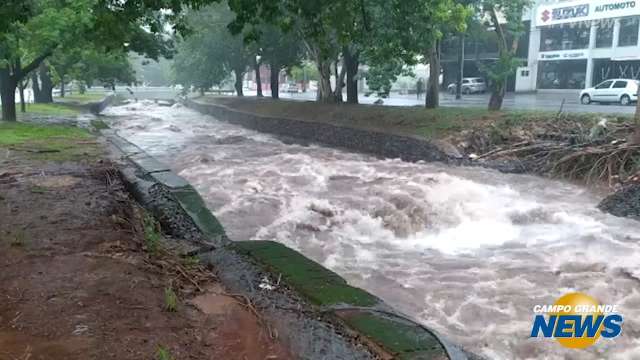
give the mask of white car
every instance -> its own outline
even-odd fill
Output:
[[[640,84],[639,80],[627,79],[610,79],[599,84],[594,87],[583,90],[580,94],[580,99],[581,103],[586,105],[593,102],[604,103],[619,103],[622,105],[629,105],[631,102],[638,101],[638,88]]]
[[[461,90],[463,94],[483,93],[487,91],[487,86],[483,78],[463,78],[462,82],[462,86]],[[456,87],[457,87],[456,83],[451,83],[447,88],[449,93],[453,95],[456,93]]]
[[[301,92],[299,87],[294,83],[286,83],[281,86],[280,91],[284,93],[297,93]]]

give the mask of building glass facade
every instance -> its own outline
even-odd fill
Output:
[[[538,0],[524,19],[531,22],[528,59],[526,66],[519,68],[516,79],[516,91],[555,90],[577,90],[593,86],[605,80],[617,78],[640,79],[640,0],[619,1],[615,0]]]
[[[548,61],[541,61],[539,67],[538,89],[581,89],[585,88],[587,59],[583,60],[570,60]]]
[[[596,39],[595,48],[611,48],[613,45],[613,41],[615,22],[611,21],[604,21],[597,25],[596,34]]]
[[[640,16],[634,16],[636,17],[631,17],[620,19],[620,33],[618,46],[624,47],[629,46],[638,46],[638,41],[640,20]]]
[[[585,49],[589,47],[590,29],[590,25],[585,23],[576,23],[568,25],[546,27],[541,29],[541,42],[540,51],[572,50],[581,49]]]

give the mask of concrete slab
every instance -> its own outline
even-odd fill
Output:
[[[122,152],[124,156],[131,156],[143,153],[143,150],[135,145],[120,137],[114,132],[111,130],[103,130],[102,133],[104,135],[108,138],[108,141],[118,148]]]
[[[398,317],[366,310],[346,310],[334,313],[352,329],[365,336],[367,339],[391,354],[396,359],[410,360],[427,359],[433,360],[440,359],[449,359],[447,352],[438,339],[431,333],[418,325]]]
[[[207,237],[214,241],[222,237],[226,236],[223,226],[219,222],[206,206],[203,200],[197,192],[190,186],[175,190],[171,190],[172,195],[174,196],[180,205],[203,233]]]
[[[150,175],[158,182],[166,186],[170,189],[177,189],[189,187],[190,185],[185,179],[181,177],[170,171],[164,172],[155,172]]]
[[[375,306],[382,301],[361,289],[348,285],[345,280],[335,273],[325,268],[321,265],[305,257],[301,254],[279,243],[270,241],[243,241],[241,242],[234,242],[231,246],[238,251],[256,260],[274,274],[281,275],[283,280],[297,291],[310,302],[316,305],[326,307],[341,305],[364,307]]]
[[[129,156],[129,159],[142,169],[142,171],[146,174],[157,172],[168,171],[171,169],[168,166],[160,162],[154,158],[144,153],[141,154]]]

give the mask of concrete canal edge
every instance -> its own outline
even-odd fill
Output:
[[[222,105],[199,102],[193,99],[188,99],[183,102],[187,107],[202,113],[214,116],[220,120],[239,125],[253,130],[287,137],[296,141],[316,142],[334,147],[346,148],[351,150],[387,158],[396,158],[412,162],[422,161],[431,162],[461,163],[465,161],[462,156],[454,146],[442,141],[429,141],[421,138],[324,123],[276,117],[270,117],[237,110]]]
[[[101,132],[109,143],[127,188],[137,201],[157,218],[166,232],[186,241],[179,245],[190,255],[195,255],[215,269],[220,280],[229,290],[247,297],[275,329],[280,338],[287,343],[295,354],[304,359],[447,359],[481,359],[462,350],[427,328],[410,320],[370,293],[349,285],[345,279],[296,251],[274,241],[231,241],[227,236],[222,225],[208,209],[199,194],[186,180],[170,171],[168,167],[147,154],[142,149],[118,136],[114,130],[106,129]]]

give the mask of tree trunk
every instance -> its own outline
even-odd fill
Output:
[[[279,99],[279,82],[280,66],[273,62],[271,63],[270,64],[270,81],[271,97],[274,99]]]
[[[439,86],[440,68],[439,45],[436,40],[432,46],[429,52],[429,56],[430,74],[427,89],[425,104],[426,108],[437,108],[439,105]]]
[[[40,66],[38,70],[41,84],[40,91],[41,89],[41,94],[39,103],[53,103],[53,96],[52,94],[54,86],[49,71],[48,66],[43,63]]]
[[[37,71],[33,71],[31,77],[32,89],[34,97],[34,102],[37,103],[41,103],[42,101],[42,92],[40,88],[38,76],[38,72]]]
[[[352,53],[348,47],[345,47],[344,54],[344,65],[346,68],[346,81],[347,99],[347,103],[354,104],[358,104],[358,86],[357,79],[359,63],[359,56],[358,52]]]
[[[335,103],[335,99],[331,87],[331,69],[330,62],[322,59],[318,59],[316,63],[319,73],[320,80],[318,86],[318,101],[322,103]]]
[[[22,113],[26,113],[26,104],[24,94],[24,89],[26,88],[27,84],[28,83],[22,81],[18,83],[19,94],[20,98],[21,111]]]
[[[345,81],[347,69],[343,59],[342,67],[339,72],[338,69],[339,61],[336,61],[334,70],[335,82],[334,96],[335,102],[339,103],[343,103],[343,89],[345,85]]]
[[[494,84],[489,103],[489,108],[488,106],[489,111],[499,111],[502,107],[503,102],[505,94],[506,87],[504,83]]]
[[[244,96],[243,91],[243,78],[244,72],[243,70],[235,69],[234,71],[235,77],[235,81],[234,86],[238,97],[240,97]]]
[[[261,64],[256,61],[254,64],[254,68],[256,80],[257,96],[259,97],[263,97],[262,86],[261,76],[260,69],[260,65]]]
[[[64,81],[65,76],[63,75],[61,75],[60,90],[60,97],[63,98],[65,97],[65,79]]]
[[[456,87],[456,99],[462,99],[462,83],[464,75],[465,40],[463,32],[459,34],[459,40],[458,63],[459,68],[457,76]]]
[[[2,119],[5,121],[16,121],[17,119],[15,99],[15,94],[17,86],[17,82],[14,75],[13,77],[10,73],[10,70],[7,68],[0,68],[0,100],[2,103]]]
[[[638,100],[636,105],[635,120],[638,132],[639,130],[640,132],[640,88],[639,86],[638,95]]]

